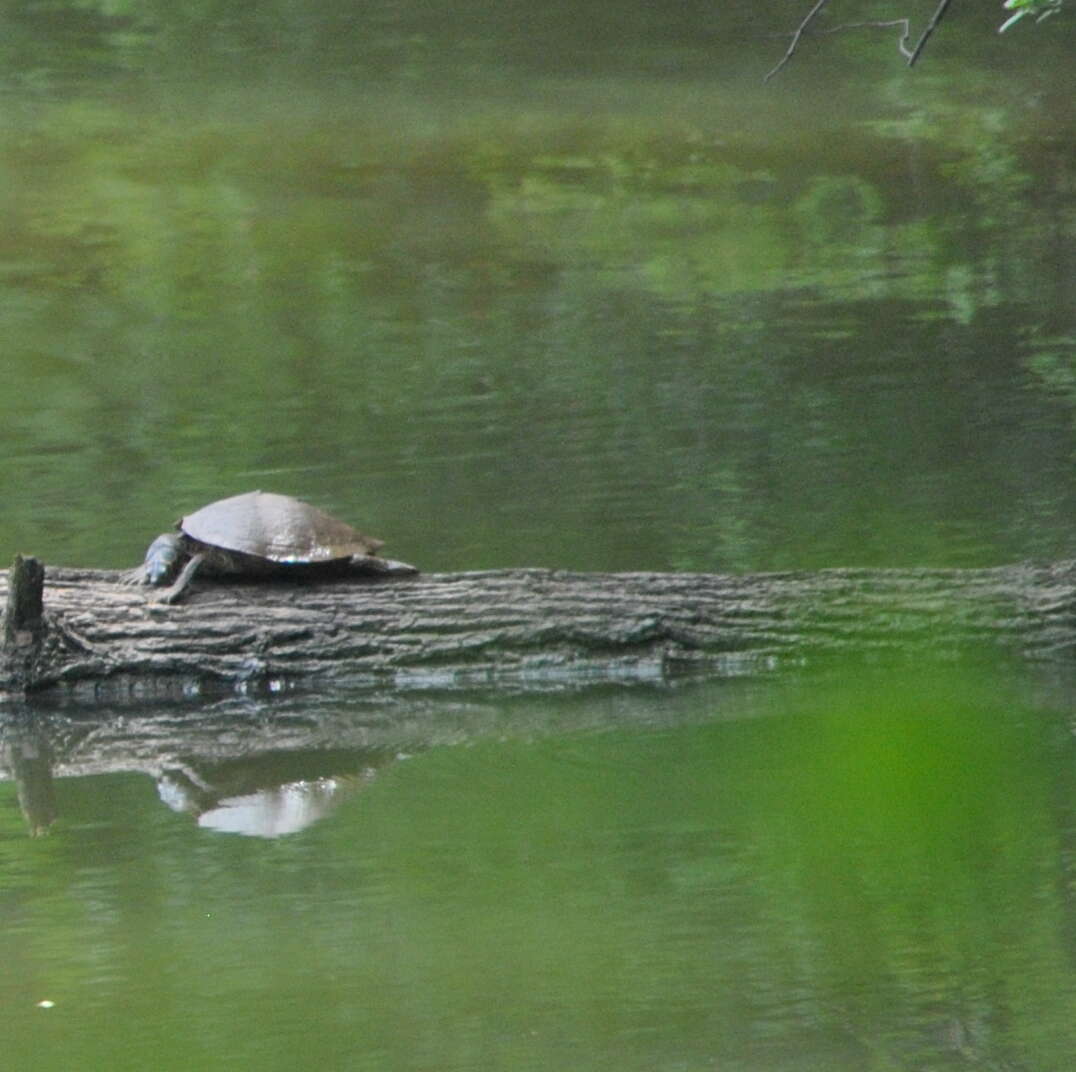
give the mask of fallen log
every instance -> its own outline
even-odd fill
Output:
[[[913,654],[946,657],[984,647],[1033,659],[1069,658],[1076,647],[1076,562],[973,569],[842,569],[737,575],[676,573],[578,573],[562,570],[520,569],[420,575],[409,579],[350,579],[316,583],[278,582],[201,584],[179,605],[154,604],[151,592],[122,584],[120,572],[48,567],[20,557],[11,571],[0,572],[0,597],[6,604],[0,687],[18,695],[61,685],[83,699],[188,694],[218,683],[233,688],[279,691],[295,681],[404,688],[534,688],[619,680],[663,681],[680,674],[749,676],[845,655]]]

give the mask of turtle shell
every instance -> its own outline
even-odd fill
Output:
[[[381,541],[371,538],[313,506],[289,496],[255,491],[216,501],[181,519],[177,527],[188,536],[204,544],[284,564],[307,564],[328,562],[373,554],[382,546]]]

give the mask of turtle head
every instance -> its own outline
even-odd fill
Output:
[[[178,533],[166,533],[157,537],[150,545],[146,553],[143,567],[146,583],[153,585],[162,585],[168,583],[175,574],[183,553],[181,538]]]

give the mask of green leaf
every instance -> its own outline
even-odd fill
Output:
[[[1003,33],[1030,12],[1026,9],[1018,12],[1005,21],[999,28],[998,32]],[[1006,4],[1007,8],[1010,5]]]
[[[998,32],[1003,33],[1026,15],[1032,14],[1037,16],[1036,22],[1040,22],[1051,15],[1059,12],[1064,0],[1004,0],[1003,9],[1016,12],[1000,26]]]

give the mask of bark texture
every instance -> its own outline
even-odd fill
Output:
[[[201,584],[178,606],[155,605],[146,589],[124,586],[118,572],[47,568],[43,624],[32,659],[8,648],[1,682],[8,690],[29,691],[66,683],[90,697],[103,688],[148,696],[213,680],[230,684],[261,683],[271,688],[295,679],[419,688],[541,686],[615,680],[664,680],[679,673],[749,675],[845,654],[909,654],[947,657],[980,646],[1034,659],[1069,658],[1076,647],[1076,562],[969,570],[939,569],[885,570],[849,569],[743,575],[644,573],[602,574],[526,569],[427,575],[392,581],[351,580],[312,584]],[[7,575],[0,572],[0,599],[7,599]]]

